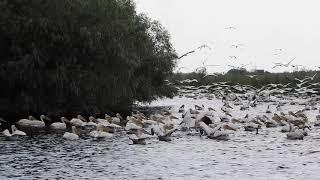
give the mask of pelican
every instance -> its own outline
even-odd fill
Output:
[[[261,125],[253,122],[249,122],[251,123],[247,123],[244,127],[245,131],[251,131],[249,132],[256,131],[256,133],[257,135],[260,128],[261,130]]]
[[[3,132],[3,135],[9,140],[15,140],[14,138],[18,137],[19,136],[26,136],[26,133],[22,131],[17,129],[15,125],[12,125],[11,128],[12,133],[9,133],[11,132],[7,129],[6,128]]]
[[[70,121],[70,122],[73,126],[80,127],[84,126],[87,122],[85,118],[80,115],[78,115],[77,118],[72,118]]]
[[[63,130],[67,128],[66,124],[64,120],[64,117],[62,117],[60,118],[61,122],[55,122],[49,125],[51,126],[48,126],[52,129],[57,130]]]
[[[179,124],[181,125],[183,129],[189,129],[195,127],[195,123],[196,121],[195,119],[191,117],[191,115],[190,111],[187,111],[181,123]]]
[[[63,136],[64,139],[71,140],[78,140],[79,138],[79,134],[78,136],[76,126],[72,126],[72,132],[71,133],[69,132],[65,132]]]
[[[97,127],[97,125],[96,121],[99,121],[96,119],[92,116],[91,116],[87,119],[89,119],[89,122],[85,123],[84,126],[93,127]]]
[[[107,132],[103,131],[100,127],[101,126],[96,126],[96,130],[90,132],[89,135],[94,138],[98,139],[107,138],[112,138],[113,136],[113,135]]]
[[[131,134],[128,136],[129,138],[132,142],[134,144],[146,145],[146,139],[150,138],[151,137],[150,135],[139,132],[140,133],[135,134]]]
[[[124,120],[124,118],[118,113],[115,115],[117,116],[112,118],[112,123],[119,125],[121,125]]]
[[[11,135],[8,129],[7,129],[3,131],[3,134],[6,136],[15,136],[13,135],[22,136],[26,136],[26,133],[22,131],[17,129],[15,125],[12,125],[11,128],[12,133]]]
[[[28,119],[20,119],[16,124],[23,127],[41,128],[44,128],[46,126],[44,120],[45,117],[46,119],[46,116],[42,115],[40,116],[40,120],[36,120],[33,116],[29,116]]]
[[[158,126],[153,126],[155,127],[151,128],[151,135],[157,135],[159,140],[162,141],[171,141],[171,137],[169,137],[173,134],[172,133],[176,131],[175,127],[174,129],[167,130],[167,129],[164,130],[162,129]]]
[[[302,131],[304,130],[299,129],[295,129],[297,130],[288,133],[287,135],[287,139],[294,140],[303,140],[303,139],[305,135],[306,134]]]
[[[273,63],[275,64],[272,69],[276,68],[277,67],[283,66],[284,67],[289,67],[291,63],[295,60],[295,57],[291,59],[292,60],[287,63]]]
[[[225,125],[221,124],[214,128],[214,129],[208,126],[203,122],[199,122],[199,126],[203,132],[205,132],[208,138],[212,139],[223,140],[229,140],[229,136],[230,132],[228,131],[221,131],[222,127],[224,130],[229,127],[227,126],[223,126]]]
[[[143,130],[143,123],[140,121],[134,118],[135,117],[129,117],[128,115],[127,119],[128,121],[125,127],[125,131],[126,130],[128,134],[133,134],[137,132],[138,131]]]

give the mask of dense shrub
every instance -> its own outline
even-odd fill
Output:
[[[0,80],[1,84],[0,103],[2,116],[22,115],[43,113],[55,116],[83,113],[92,114],[101,114],[111,111],[126,111],[130,109],[130,105],[135,101],[149,101],[161,96],[172,96],[174,92],[173,88],[166,85],[165,79],[170,75],[175,65],[176,54],[171,44],[168,32],[157,22],[150,19],[144,15],[138,15],[135,10],[135,4],[130,0],[0,0]]]

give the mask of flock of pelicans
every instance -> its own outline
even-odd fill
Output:
[[[239,85],[232,85],[222,82],[213,84],[209,86],[179,86],[180,97],[196,99],[206,98],[208,103],[215,99],[221,99],[222,103],[221,107],[216,106],[218,101],[212,101],[216,109],[202,105],[195,105],[191,109],[182,104],[178,110],[171,107],[163,109],[159,112],[147,116],[140,112],[133,113],[125,118],[118,114],[113,118],[106,113],[104,118],[96,118],[92,116],[86,118],[80,115],[71,119],[65,117],[61,117],[59,122],[55,121],[44,115],[40,116],[39,120],[30,115],[27,119],[20,119],[14,124],[10,126],[6,120],[0,118],[0,128],[4,137],[8,140],[14,140],[22,136],[26,136],[30,132],[36,132],[44,129],[52,131],[63,132],[62,138],[69,140],[77,140],[85,136],[89,136],[95,139],[101,139],[112,138],[116,132],[125,132],[133,144],[146,144],[146,140],[156,138],[161,141],[171,141],[171,135],[178,131],[196,132],[192,134],[195,134],[218,140],[227,140],[231,137],[229,135],[241,130],[258,133],[260,129],[280,127],[282,133],[287,133],[287,139],[303,139],[314,126],[320,126],[320,115],[315,115],[314,120],[309,120],[305,112],[308,111],[318,111],[317,104],[320,100],[319,95],[318,83],[313,83],[314,77],[307,77],[300,83],[283,85],[279,84],[270,84],[258,89],[251,86]],[[301,105],[301,109],[295,112],[291,111],[283,112],[281,107],[291,105]],[[254,114],[251,110],[259,105],[267,105],[264,113]],[[235,117],[238,111],[247,112],[245,117]],[[301,103],[296,102],[297,98],[305,101]]]
[[[9,128],[3,130],[2,134],[8,140],[15,140],[20,137],[28,134],[21,130],[32,130],[49,129],[55,131],[64,131],[62,138],[69,140],[77,140],[83,136],[89,136],[96,139],[101,139],[112,138],[114,133],[125,131],[132,144],[140,144],[145,145],[147,140],[155,137],[161,141],[171,141],[171,135],[177,131],[181,131],[196,132],[196,134],[212,139],[221,140],[230,140],[229,135],[241,130],[258,133],[261,128],[272,128],[281,127],[281,132],[287,133],[287,138],[294,140],[302,139],[307,136],[312,126],[320,126],[320,114],[315,117],[316,121],[311,123],[305,113],[307,111],[319,111],[315,103],[309,104],[305,104],[304,108],[296,112],[289,111],[285,113],[281,111],[281,107],[286,103],[277,103],[269,104],[265,112],[254,117],[249,116],[250,110],[241,108],[245,105],[236,103],[230,105],[230,102],[222,98],[223,104],[219,110],[209,107],[205,108],[204,105],[194,105],[194,108],[186,109],[184,104],[175,112],[171,109],[165,109],[158,113],[153,114],[148,117],[140,112],[133,113],[124,120],[119,113],[114,118],[106,114],[104,118],[96,118],[91,116],[87,119],[80,115],[69,120],[65,117],[61,117],[60,122],[53,122],[48,116],[41,115],[39,120],[32,116],[29,116],[28,119],[21,119]],[[235,118],[232,114],[237,105],[240,110],[249,112],[244,118]],[[270,105],[276,106],[277,113],[272,113]],[[0,124],[6,124],[5,120],[0,117]],[[181,118],[173,115],[178,114]],[[120,124],[126,124],[123,126]]]

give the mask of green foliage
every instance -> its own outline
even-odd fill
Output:
[[[243,69],[238,71],[233,69],[229,71],[225,74],[217,74],[214,76],[207,76],[203,75],[203,72],[199,73],[198,72],[186,73],[178,73],[173,75],[170,80],[173,82],[178,83],[182,80],[189,79],[198,79],[198,85],[209,85],[216,82],[228,82],[232,84],[236,84],[249,85],[259,88],[263,86],[271,83],[276,84],[286,84],[294,82],[293,85],[298,82],[294,78],[303,79],[307,76],[313,76],[319,71],[302,71],[288,72],[276,73],[262,72],[264,73],[258,72],[249,72]],[[313,82],[320,82],[320,74],[317,74]],[[251,75],[257,75],[254,77],[248,77]]]
[[[94,114],[102,114],[109,111],[126,111],[134,101],[149,101],[161,96],[172,96],[174,91],[165,84],[165,79],[171,74],[175,64],[176,54],[170,42],[170,37],[167,31],[163,29],[159,22],[153,21],[144,15],[137,15],[134,3],[130,0],[0,0],[0,48],[4,51],[0,51],[0,81],[2,85],[0,97],[0,112],[5,113],[25,114],[32,113],[43,113],[58,116],[66,113],[71,114],[83,113]]]

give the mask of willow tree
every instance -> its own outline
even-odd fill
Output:
[[[130,105],[135,101],[150,101],[158,97],[173,95],[174,90],[166,84],[165,79],[171,74],[175,64],[176,54],[170,42],[169,33],[162,27],[160,23],[136,12],[134,3],[130,0],[0,0],[0,79],[1,83],[0,104],[1,116],[10,116],[45,113],[54,116],[58,116],[67,114],[74,115],[78,113],[101,114],[111,111],[126,111],[130,109]]]

